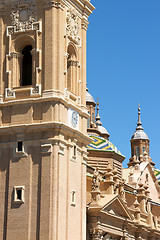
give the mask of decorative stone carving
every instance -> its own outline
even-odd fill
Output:
[[[70,39],[75,42],[75,43],[79,45],[80,43],[80,37],[78,36],[79,32],[79,19],[75,11],[71,9],[70,8],[67,12],[67,22],[66,33],[69,38]]]
[[[15,91],[11,90],[10,88],[6,88],[5,91],[5,98],[15,98]]]
[[[95,229],[91,229],[90,232],[91,235],[93,240],[99,240],[103,239],[103,230],[94,228]]]
[[[108,234],[106,235],[105,235],[103,239],[106,240],[114,240],[114,238],[113,238]]]
[[[32,25],[32,30],[39,32],[42,32],[41,22],[34,22]]]
[[[29,1],[21,0],[13,6],[11,13],[12,26],[15,26],[15,30],[16,32],[30,30],[28,29],[32,29],[32,25],[35,21],[36,23],[36,8],[35,1]]]
[[[37,96],[41,95],[41,84],[37,84],[34,88],[31,88],[31,93],[29,94],[34,95],[39,95]]]
[[[124,202],[125,204],[126,202],[125,194],[124,187],[125,181],[126,180],[122,179],[119,184],[119,194],[121,197],[121,198]]]
[[[94,171],[92,182],[92,191],[97,190],[99,190],[100,186],[100,184],[101,178],[97,167]]]
[[[7,36],[12,35],[14,33],[15,29],[15,27],[14,26],[11,26],[7,27]]]

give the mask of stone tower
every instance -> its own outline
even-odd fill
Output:
[[[138,120],[136,130],[134,134],[132,136],[130,141],[131,143],[131,157],[129,160],[128,166],[134,166],[138,163],[140,163],[147,160],[148,161],[150,162],[153,167],[155,165],[152,161],[150,157],[149,148],[149,143],[150,141],[147,135],[144,131],[143,129],[140,114],[141,116],[140,107],[138,107]]]
[[[86,238],[86,159],[87,155],[86,146],[89,142],[87,134],[87,124],[88,112],[86,106],[86,34],[88,18],[94,9],[89,0],[0,0],[0,240],[49,240],[72,239],[81,240]]]

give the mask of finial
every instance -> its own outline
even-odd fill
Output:
[[[139,205],[140,205],[138,201],[137,197],[136,195],[135,200],[133,204],[135,208],[139,207]]]
[[[141,177],[140,180],[138,184],[141,189],[143,186],[142,179]]]
[[[97,115],[95,119],[96,119],[95,125],[96,124],[98,126],[102,126],[102,124],[100,120],[101,119],[99,113],[99,102],[97,100]],[[99,100],[99,98],[96,99]]]
[[[143,130],[141,119],[140,114],[141,116],[141,111],[140,104],[138,104],[138,119],[137,126],[136,130]]]

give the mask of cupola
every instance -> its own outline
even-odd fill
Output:
[[[149,162],[154,166],[154,164],[151,160],[149,150],[149,143],[150,141],[147,134],[144,131],[142,126],[141,117],[141,110],[139,105],[138,110],[138,120],[136,130],[132,136],[130,141],[131,143],[131,157],[129,160],[128,166],[134,166],[138,163],[140,163],[147,160]]]

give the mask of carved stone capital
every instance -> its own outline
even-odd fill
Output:
[[[81,23],[81,28],[87,31],[89,22],[88,21],[86,18],[82,18]]]
[[[48,1],[44,1],[43,5],[44,9],[45,9],[54,8],[52,7],[59,9],[64,10],[64,5],[63,1],[59,2],[61,1],[54,0],[50,0]]]
[[[17,52],[11,52],[9,55],[10,58],[17,58],[22,59],[23,55],[21,53]]]

